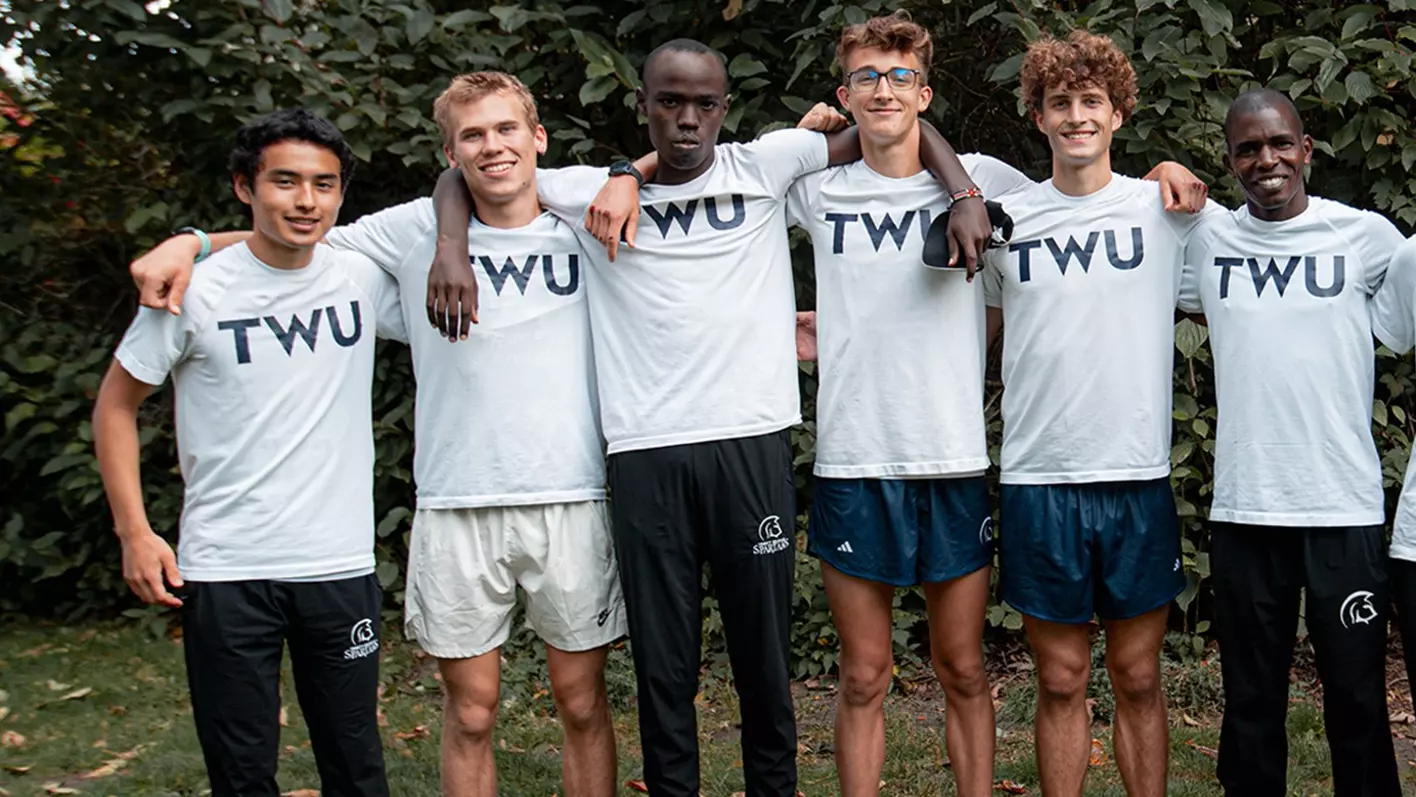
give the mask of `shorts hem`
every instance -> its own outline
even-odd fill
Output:
[[[564,644],[537,633],[538,637],[543,643],[560,651],[568,653],[579,653],[593,650],[610,645],[628,636],[627,623],[621,622],[614,628],[609,628],[606,633],[591,636]]]
[[[986,560],[969,567],[948,571],[941,577],[934,577],[932,574],[928,577],[922,578],[919,584],[939,584],[951,582],[962,578],[977,572],[989,566],[993,563],[993,557],[991,556]]]
[[[1023,615],[1035,619],[1053,623],[1071,625],[1081,625],[1090,623],[1095,615],[1095,612],[1090,613],[1083,619],[1062,618],[1057,616],[1031,610],[1018,604],[1004,596],[1003,601]]]
[[[779,432],[800,424],[802,420],[800,414],[796,413],[790,417],[743,426],[660,435],[628,437],[610,442],[607,446],[606,456],[641,450],[671,448],[681,446],[762,436]]]
[[[1124,614],[1110,615],[1102,615],[1099,611],[1098,614],[1103,620],[1113,621],[1117,621],[1133,619],[1156,610],[1165,606],[1174,601],[1176,597],[1184,591],[1183,585],[1163,600],[1158,602],[1142,610]]]
[[[865,572],[863,569],[846,566],[842,566],[809,542],[807,549],[807,553],[825,564],[842,573],[854,578],[874,583],[889,585],[897,588],[915,586],[919,583],[907,578],[893,578]]]
[[[481,656],[494,651],[505,645],[510,637],[510,632],[499,635],[494,644],[465,646],[451,645],[446,646],[432,643],[418,637],[417,633],[410,629],[405,632],[405,637],[414,642],[425,652],[432,657],[440,659],[467,659]]]

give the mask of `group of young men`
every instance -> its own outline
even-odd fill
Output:
[[[1039,184],[988,156],[959,156],[919,117],[931,100],[929,34],[898,14],[846,28],[838,48],[845,118],[819,105],[800,124],[745,145],[716,143],[731,100],[722,57],[697,42],[675,39],[647,57],[638,101],[655,151],[633,163],[537,171],[547,141],[530,94],[515,77],[491,71],[456,77],[434,106],[451,169],[433,195],[333,228],[354,161],[333,126],[302,111],[278,112],[241,129],[231,169],[236,194],[253,209],[250,233],[183,232],[133,264],[144,307],[121,344],[95,409],[95,442],[124,552],[124,575],[142,599],[181,606],[195,718],[215,795],[274,795],[281,647],[288,644],[326,795],[386,795],[375,714],[380,595],[373,571],[371,387],[374,334],[409,341],[417,383],[414,472],[417,490],[405,603],[407,634],[438,660],[446,692],[441,772],[444,795],[493,795],[500,656],[520,586],[529,623],[546,643],[568,797],[614,794],[618,765],[603,676],[607,645],[629,632],[636,673],[644,778],[652,795],[698,795],[697,711],[703,565],[720,604],[740,708],[747,794],[795,796],[797,742],[788,668],[796,512],[788,429],[800,421],[797,356],[820,360],[814,498],[808,531],[842,643],[834,751],[843,795],[876,795],[885,754],[883,702],[891,679],[891,601],[897,586],[924,585],[933,666],[947,698],[946,742],[959,795],[991,793],[995,726],[981,643],[996,539],[1002,598],[1022,612],[1038,675],[1036,746],[1043,794],[1080,796],[1088,763],[1090,621],[1101,617],[1115,698],[1114,755],[1132,797],[1165,794],[1169,731],[1158,661],[1170,603],[1185,585],[1169,471],[1175,313],[1201,313],[1210,325],[1219,391],[1212,557],[1226,703],[1218,775],[1229,795],[1284,794],[1286,694],[1301,590],[1306,590],[1339,796],[1400,794],[1386,712],[1384,657],[1388,599],[1416,643],[1416,507],[1402,498],[1388,588],[1379,465],[1371,432],[1374,331],[1395,350],[1416,346],[1416,250],[1382,217],[1305,195],[1302,172],[1313,148],[1289,99],[1262,89],[1237,98],[1226,121],[1227,162],[1248,203],[1225,213],[1183,167],[1162,165],[1150,184],[1111,172],[1109,144],[1138,101],[1134,70],[1111,40],[1081,32],[1032,44],[1022,67],[1023,102],[1053,150],[1052,179]],[[137,406],[169,373],[176,383],[178,442],[186,493],[177,557],[146,522],[138,473]],[[986,350],[1002,330],[1004,391],[999,533],[989,507],[983,394]],[[787,225],[808,231],[815,258],[818,309],[796,317]],[[953,267],[923,265],[930,233],[948,236]],[[999,202],[1012,221],[996,231],[983,199]]]

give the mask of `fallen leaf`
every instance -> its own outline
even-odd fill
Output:
[[[84,687],[67,693],[58,698],[56,702],[61,701],[65,701],[83,698],[93,692],[92,687]]]
[[[1402,711],[1404,712],[1397,712],[1390,717],[1390,723],[1395,724],[1411,724],[1416,718],[1410,713]]]
[[[290,792],[282,793],[281,797],[320,797],[320,791],[316,789],[298,789]]]
[[[1191,727],[1200,727],[1201,724],[1196,720],[1187,714],[1182,714],[1181,719],[1184,724]]]
[[[51,691],[63,691],[71,688],[72,685],[58,682],[50,678],[46,683],[47,688]]]
[[[405,732],[399,732],[395,733],[395,737],[400,740],[406,740],[431,737],[431,731],[424,725],[417,725],[412,730]],[[502,749],[507,749],[504,740],[502,740]]]
[[[1009,779],[1005,779],[994,785],[996,790],[1011,794],[1024,794],[1028,792],[1028,788]]]
[[[12,765],[8,764],[4,766],[4,770],[13,774],[22,775],[28,773],[33,768],[32,765]]]
[[[10,709],[6,706],[0,705],[0,721],[2,721],[10,714]]]
[[[117,754],[112,758],[106,761],[99,767],[83,776],[86,779],[94,779],[114,775],[130,761],[138,756],[146,746],[141,744],[131,750]]]
[[[1088,761],[1090,766],[1101,766],[1107,762],[1107,756],[1104,744],[1098,739],[1093,738],[1091,741],[1091,748]]]
[[[52,782],[44,784],[44,788],[47,793],[53,795],[71,795],[81,793],[76,789],[63,786],[61,782]]]
[[[32,657],[37,657],[41,655],[52,647],[52,643],[46,643],[22,652],[17,655],[21,658]]]
[[[633,779],[625,781],[625,786],[636,792],[648,794],[649,789],[643,780]]]
[[[26,738],[19,733],[11,730],[7,730],[0,734],[0,747],[22,748],[26,742]]]
[[[11,793],[6,789],[4,787],[0,787],[0,797],[11,797]]]
[[[280,727],[288,727],[289,723],[287,706],[281,705],[278,714],[278,723]]]
[[[1213,748],[1201,745],[1190,739],[1187,744],[1202,754],[1217,760],[1217,750]]]

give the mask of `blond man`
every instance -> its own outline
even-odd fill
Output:
[[[467,256],[478,281],[479,317],[461,346],[448,343],[427,321],[426,284],[437,236],[431,199],[424,198],[381,211],[329,232],[327,243],[368,256],[398,279],[417,380],[414,473],[417,491],[405,601],[406,634],[438,660],[446,694],[441,752],[442,792],[449,797],[493,797],[498,791],[491,738],[499,704],[500,649],[510,634],[518,586],[526,596],[526,619],[545,643],[552,693],[564,733],[562,771],[567,797],[607,797],[615,792],[616,751],[604,680],[607,646],[627,631],[606,509],[604,463],[585,293],[584,254],[569,226],[543,211],[537,196],[536,163],[547,144],[532,95],[518,79],[500,72],[481,72],[457,77],[434,104],[448,162],[459,170],[475,203]],[[151,290],[180,280],[192,261],[179,238],[134,265],[134,274]]]

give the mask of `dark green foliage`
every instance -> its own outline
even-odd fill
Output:
[[[724,135],[742,140],[793,121],[813,103],[835,96],[834,44],[841,26],[903,6],[935,32],[932,119],[961,151],[982,150],[1045,178],[1049,154],[1015,97],[1020,53],[1028,40],[1077,25],[1110,34],[1134,56],[1142,104],[1115,146],[1117,170],[1140,175],[1163,158],[1179,160],[1210,181],[1217,199],[1239,200],[1222,167],[1222,118],[1229,97],[1252,85],[1269,84],[1294,95],[1320,150],[1310,177],[1311,193],[1383,211],[1408,230],[1416,221],[1416,142],[1410,119],[1416,96],[1411,49],[1416,43],[1416,1],[1357,5],[1331,0],[1248,2],[1212,0],[1097,0],[1070,14],[1043,0],[839,3],[832,0],[664,0],[586,4],[537,0],[465,8],[449,0],[177,0],[155,15],[133,0],[12,0],[0,26],[0,40],[14,40],[37,70],[25,87],[0,84],[19,108],[0,115],[0,382],[5,425],[0,444],[0,608],[65,614],[129,606],[90,447],[87,413],[110,349],[134,308],[126,263],[179,225],[224,229],[244,223],[223,169],[231,134],[241,122],[275,107],[304,104],[336,121],[362,161],[343,219],[427,192],[442,162],[430,104],[452,74],[491,67],[516,72],[535,92],[552,142],[544,163],[595,162],[648,149],[632,107],[638,67],[652,46],[673,36],[697,37],[727,54],[734,101]],[[1192,578],[1175,618],[1181,648],[1192,651],[1208,625],[1206,512],[1216,419],[1206,330],[1186,322],[1178,328],[1173,479],[1185,522],[1185,568]],[[388,346],[381,355],[376,395],[380,573],[397,603],[411,506],[412,383],[405,352]],[[1393,503],[1410,447],[1412,362],[1381,357],[1375,425]],[[145,479],[154,527],[172,533],[181,501],[165,394],[158,394],[145,419]],[[832,668],[837,647],[815,563],[801,556],[794,641],[801,675]],[[921,600],[904,592],[897,604],[896,638],[902,651],[918,648]],[[794,431],[803,509],[809,500],[814,425]],[[795,253],[801,306],[814,301],[809,256],[800,245]],[[996,605],[988,617],[1001,630],[1020,626],[1017,613]],[[722,651],[721,627],[710,605],[707,628],[710,651]],[[801,372],[811,419],[814,370]],[[988,403],[994,440],[998,431],[996,384]]]

